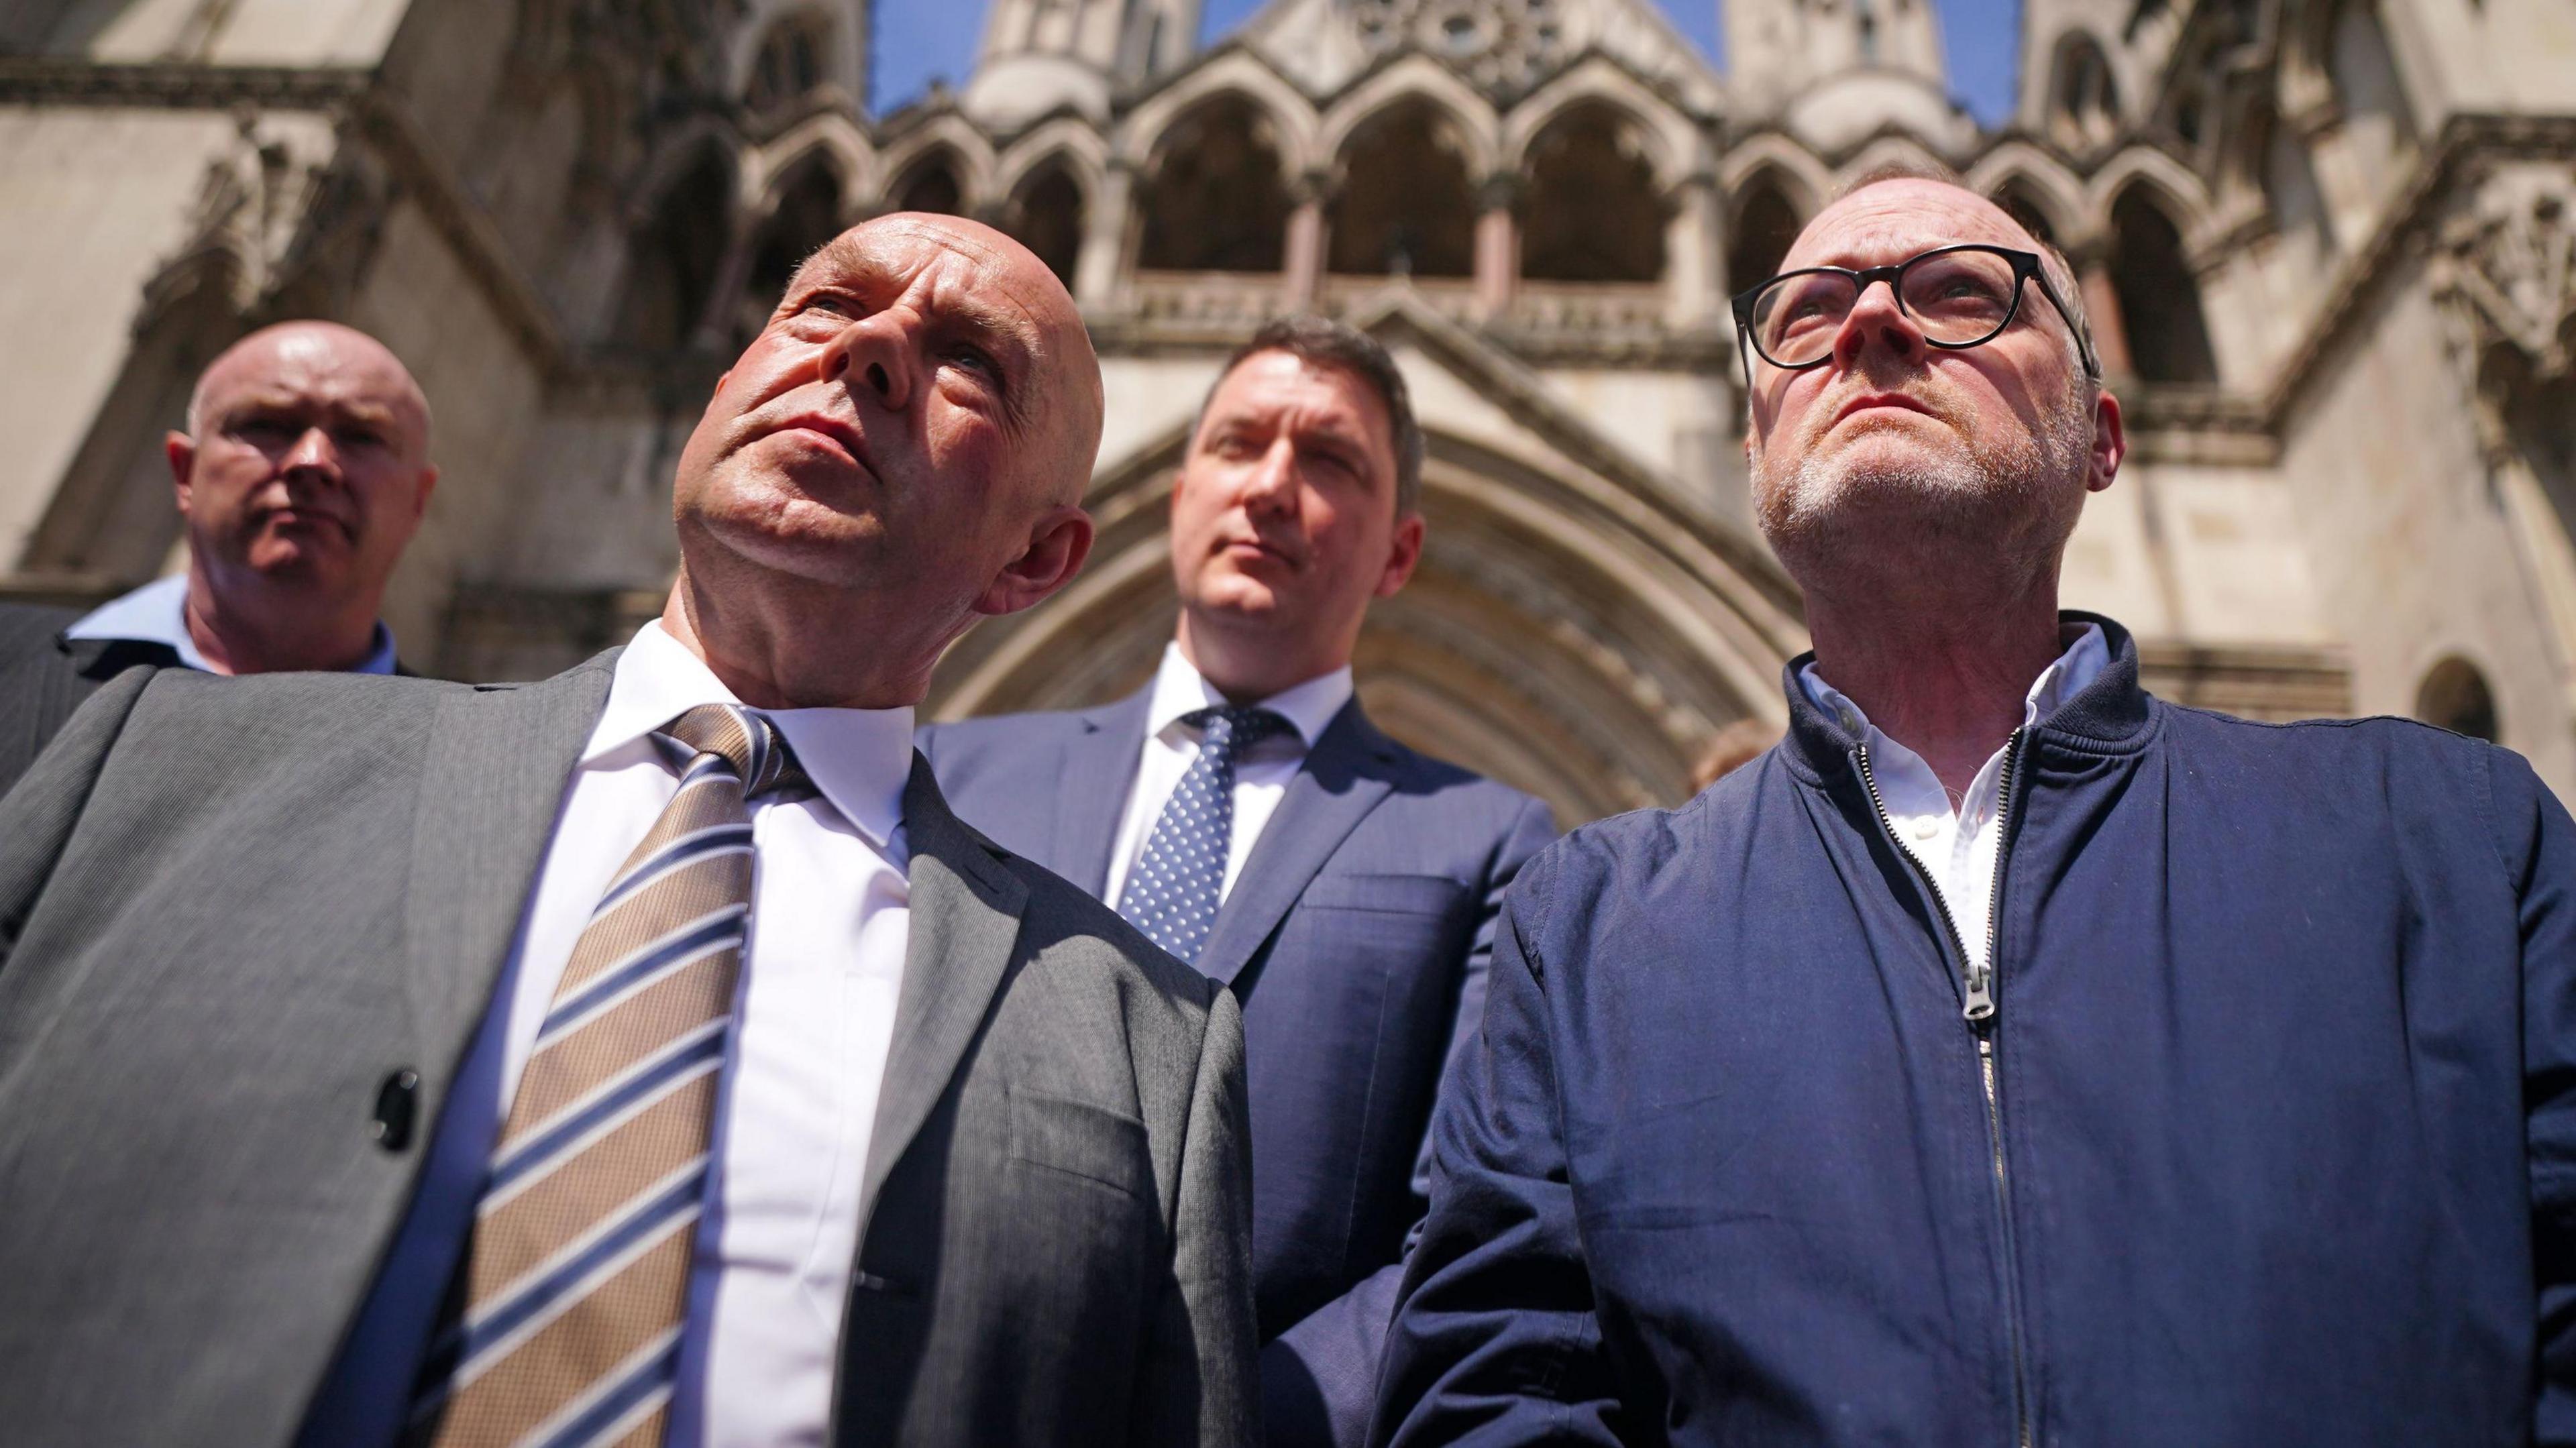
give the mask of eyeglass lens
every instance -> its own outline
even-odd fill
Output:
[[[1955,251],[1922,256],[1907,264],[1897,281],[1902,308],[1929,340],[1955,345],[1982,342],[1997,333],[2013,315],[2018,287],[2015,266],[2003,255],[1980,251]],[[1834,339],[1859,300],[1863,285],[1853,277],[1825,271],[1781,276],[1754,299],[1753,336],[1761,352],[1777,366],[1796,367],[1820,360],[1831,351]]]

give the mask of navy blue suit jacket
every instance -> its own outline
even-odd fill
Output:
[[[1541,801],[1406,748],[1375,729],[1354,699],[1316,741],[1238,876],[1196,965],[1243,1000],[1254,1158],[1256,1286],[1264,1351],[1265,1411],[1272,1443],[1356,1442],[1364,1433],[1407,1235],[1425,1210],[1427,1121],[1446,1060],[1479,1023],[1499,901],[1522,864],[1556,833]],[[924,728],[919,742],[955,812],[1001,845],[1100,896],[1144,744],[1150,690],[1088,711],[987,718]]]

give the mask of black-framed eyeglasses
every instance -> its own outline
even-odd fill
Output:
[[[1814,267],[1782,273],[1732,297],[1739,338],[1773,367],[1791,371],[1806,370],[1828,361],[1842,326],[1871,283],[1886,282],[1898,306],[1933,347],[1959,351],[1988,343],[2014,323],[2027,282],[2034,281],[2075,337],[2087,377],[2102,376],[2088,338],[2047,277],[2037,253],[1981,244],[1961,244],[1932,249],[1899,264],[1861,269]]]

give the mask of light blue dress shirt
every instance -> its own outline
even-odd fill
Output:
[[[88,614],[65,630],[66,638],[146,642],[170,647],[185,667],[205,672],[215,672],[196,646],[186,624],[184,611],[188,580],[184,574],[164,578],[125,594]],[[345,672],[390,675],[397,671],[395,641],[388,627],[380,620],[376,622],[370,654]]]

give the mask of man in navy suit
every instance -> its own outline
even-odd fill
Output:
[[[1477,1029],[1499,898],[1523,862],[1555,834],[1542,802],[1406,748],[1375,729],[1354,695],[1350,659],[1370,602],[1402,589],[1420,556],[1422,436],[1394,361],[1366,334],[1318,318],[1275,321],[1233,356],[1204,404],[1173,490],[1171,537],[1181,616],[1153,682],[1129,698],[1091,710],[982,719],[924,729],[920,743],[957,812],[1004,846],[1099,894],[1175,955],[1233,988],[1244,1003],[1256,1192],[1254,1244],[1268,1434],[1273,1443],[1354,1443],[1363,1435],[1407,1234],[1425,1207],[1423,1137],[1448,1056]]]

